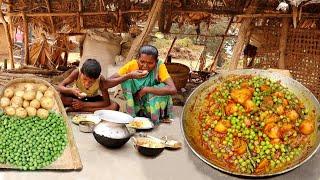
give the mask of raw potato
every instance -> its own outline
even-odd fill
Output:
[[[30,106],[26,108],[26,109],[28,116],[36,116],[37,112],[37,110],[33,107]]]
[[[43,96],[43,93],[41,91],[37,91],[35,99],[39,100],[40,102],[40,100]]]
[[[46,91],[45,90],[44,96],[47,97],[54,97],[54,91],[49,89]]]
[[[25,92],[21,90],[17,90],[16,92],[15,90],[15,96],[22,97],[23,97],[24,93]]]
[[[25,90],[28,91],[32,91],[30,90],[34,91],[36,88],[34,84],[32,83],[26,83],[25,86]]]
[[[9,106],[5,108],[5,113],[10,116],[14,116],[15,114],[15,108],[14,108],[10,106]]]
[[[36,108],[36,109],[40,108],[40,101],[36,99],[35,99],[30,102],[30,106]]]
[[[46,109],[43,109],[41,108],[37,110],[37,116],[41,118],[42,119],[46,119],[48,117],[49,113]]]
[[[40,101],[41,107],[48,110],[52,109],[54,105],[54,101],[53,98],[49,97],[42,97]]]
[[[2,97],[0,101],[1,107],[6,107],[10,105],[10,99],[7,97]]]
[[[41,85],[38,85],[38,90],[42,92],[43,93],[49,88],[45,85],[43,84],[39,84]]]
[[[25,118],[27,116],[27,112],[24,108],[20,107],[16,109],[16,116],[17,116],[21,118]]]
[[[35,91],[29,90],[31,91],[25,91],[24,96],[23,94],[23,98],[26,100],[30,100],[28,101],[35,99],[36,94]]]
[[[26,100],[24,100],[23,103],[22,107],[23,106],[25,108],[29,106],[30,104],[30,102]]]
[[[21,107],[23,105],[23,101],[22,97],[16,96],[14,96],[11,100],[11,106],[17,108],[17,107]]]
[[[6,90],[5,88],[4,95],[4,96],[8,98],[12,98],[14,94],[14,90],[11,88],[7,88]]]

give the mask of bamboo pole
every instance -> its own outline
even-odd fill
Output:
[[[225,31],[218,49],[213,59],[213,61],[210,67],[210,71],[213,72],[215,69],[217,64],[218,58],[219,55],[221,50],[224,43],[225,37],[227,34],[230,28],[233,21],[234,16],[233,18],[232,16]]]
[[[11,36],[11,40],[13,43],[15,38],[13,37],[15,36],[14,31],[14,27],[12,21],[12,17],[9,17],[9,23],[8,21],[10,36]],[[9,9],[8,7],[9,12],[12,12],[12,6],[13,5],[9,4],[8,5]]]
[[[42,17],[55,16],[59,17],[68,16],[75,16],[79,13],[77,12],[66,12],[62,13],[58,12],[53,12],[49,13],[28,13],[27,12],[26,17]],[[103,12],[81,12],[80,15],[83,16],[88,16],[103,15],[112,14],[116,15],[117,13],[117,11],[107,11]],[[147,13],[150,11],[146,10],[126,10],[128,11],[124,11],[120,12],[123,14],[132,13]],[[19,12],[14,12],[16,13],[4,13],[5,16],[17,17],[21,17],[23,15]]]
[[[0,11],[0,20],[1,20],[4,27],[5,33],[6,33],[7,41],[9,45],[8,49],[9,53],[9,58],[12,70],[15,66],[14,67],[13,51],[13,45],[11,40],[11,36],[9,30],[7,22],[6,22],[3,14],[1,10]],[[2,4],[2,0],[0,0],[0,8]]]
[[[282,26],[281,30],[280,35],[279,47],[280,55],[278,63],[278,68],[281,69],[285,69],[285,54],[287,41],[289,25],[289,18],[282,18]]]
[[[52,16],[48,17],[50,18],[51,28],[52,28],[52,32],[55,33],[55,28],[53,18]],[[49,0],[45,0],[48,11],[48,13],[51,13],[51,6]]]
[[[136,54],[136,53],[138,50],[142,45],[144,41],[147,36],[152,30],[157,20],[158,20],[162,5],[163,5],[164,0],[157,0],[156,2],[155,0],[148,16],[148,19],[145,27],[142,32],[141,32],[137,38],[135,38],[133,42],[126,58],[126,61],[128,61],[132,59]]]
[[[253,18],[245,18],[242,23],[239,29],[238,38],[236,45],[234,46],[233,55],[232,53],[231,63],[229,68],[230,70],[237,69],[237,68],[241,53],[243,49],[245,41],[246,33],[250,27],[250,26],[252,19]],[[258,0],[253,0],[250,4],[247,11],[246,10],[246,14],[251,14],[255,12],[257,8]]]
[[[29,42],[28,33],[29,35],[28,26],[28,20],[26,16],[25,17],[25,13],[23,13],[23,21],[24,37],[24,64],[28,64],[29,60]]]

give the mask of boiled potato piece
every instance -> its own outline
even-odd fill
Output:
[[[25,100],[29,100],[30,101],[34,99],[35,99],[36,95],[36,92],[32,90],[28,91],[25,91],[23,97]]]
[[[2,97],[0,101],[1,107],[6,107],[10,105],[10,99],[7,97]]]
[[[5,113],[10,116],[14,116],[15,114],[15,108],[14,108],[10,106],[9,106],[5,108]]]
[[[312,133],[313,133],[313,132],[315,128],[315,127],[314,123],[310,120],[306,120],[302,121],[302,122],[299,127],[300,132],[303,134],[308,135]]]
[[[42,119],[46,119],[48,117],[49,113],[46,109],[43,109],[41,108],[37,110],[37,116],[41,118]]]
[[[43,93],[41,91],[37,91],[36,94],[36,95],[35,99],[39,100],[40,102],[40,100],[43,96]]]
[[[34,91],[36,88],[34,84],[32,83],[26,83],[25,86],[25,90],[28,91]]]
[[[18,90],[14,92],[16,93],[14,95],[19,97],[23,97],[24,95],[24,91],[22,90]]]
[[[35,99],[30,102],[30,106],[36,108],[36,109],[40,108],[40,101],[36,99]]]
[[[37,112],[37,110],[33,107],[30,106],[26,108],[26,109],[28,116],[36,116]]]
[[[16,109],[16,116],[17,116],[21,118],[25,118],[27,116],[27,112],[24,108],[20,107]]]
[[[49,88],[45,85],[43,84],[39,84],[41,85],[38,85],[38,90],[42,92],[43,93]]]
[[[11,88],[7,88],[6,90],[5,88],[4,95],[4,96],[8,98],[12,98],[14,94],[14,90]]]
[[[30,102],[26,100],[24,100],[23,103],[22,107],[23,106],[25,108],[29,106],[30,104]]]
[[[48,90],[44,92],[44,96],[47,97],[54,97],[54,91],[49,89]]]
[[[14,107],[21,107],[23,105],[23,101],[22,97],[16,96],[14,96],[11,100],[11,106]]]
[[[49,97],[42,97],[40,101],[41,107],[48,110],[52,109],[54,105],[54,101],[53,98]]]

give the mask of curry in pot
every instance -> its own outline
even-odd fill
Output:
[[[315,133],[315,122],[314,113],[310,112],[298,98],[298,97],[280,84],[280,82],[274,82],[268,79],[257,76],[245,75],[247,76],[235,76],[225,80],[207,93],[201,105],[197,119],[200,124],[200,133],[201,137],[198,146],[204,149],[208,157],[219,162],[226,168],[234,172],[250,174],[261,174],[270,172],[274,172],[297,161],[312,144],[312,140]]]

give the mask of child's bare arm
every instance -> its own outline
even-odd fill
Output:
[[[69,76],[60,83],[58,84],[57,89],[60,92],[64,94],[75,95],[77,96],[78,92],[75,88],[71,88],[65,87],[69,84],[75,81],[78,77],[79,73],[78,69],[75,69]]]

